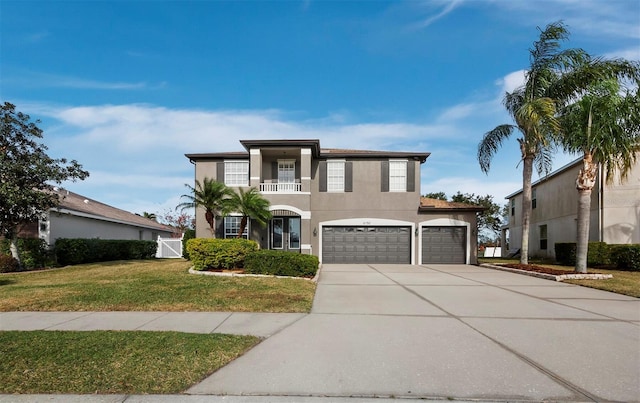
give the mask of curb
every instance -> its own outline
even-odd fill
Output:
[[[522,270],[491,264],[484,263],[479,266],[509,272],[516,273],[549,280],[560,282],[566,280],[574,279],[579,280],[584,279],[595,280],[608,279],[613,278],[613,275],[609,274],[594,273],[590,274],[571,274],[555,275],[530,271]]]

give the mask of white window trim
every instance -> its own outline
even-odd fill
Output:
[[[346,160],[327,160],[327,192],[334,193],[345,193],[346,171],[345,167],[346,165]],[[331,189],[330,183],[330,165],[336,165],[341,164],[342,168],[342,181],[340,189]]]
[[[242,216],[234,214],[224,217],[223,222],[223,231],[224,239],[230,239],[237,238],[238,233],[231,234],[228,238],[227,233],[227,218],[238,218],[242,219]],[[248,218],[244,235],[243,233],[243,238],[248,239],[249,239],[250,227],[250,221]]]
[[[389,192],[393,192],[400,193],[407,192],[407,166],[408,160],[404,159],[406,160],[389,160],[389,176],[388,180],[389,184]],[[402,189],[393,189],[392,186],[392,169],[391,167],[393,163],[403,163],[404,166],[403,185]]]
[[[250,168],[249,165],[249,161],[243,160],[225,160],[224,162],[225,166],[224,177],[224,181],[225,185],[230,186],[241,187],[245,187],[249,185],[249,172]],[[244,182],[235,183],[227,181],[227,176],[229,173],[227,167],[228,162],[229,164],[234,163],[241,163],[246,165],[246,177]]]
[[[296,160],[294,159],[279,159],[277,160],[278,168],[278,183],[296,183],[295,173],[296,169]],[[292,164],[293,176],[292,181],[288,182],[284,182],[280,180],[280,176],[281,168],[284,165],[289,165],[287,164]]]

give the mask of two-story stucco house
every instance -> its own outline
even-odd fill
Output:
[[[223,182],[232,188],[255,187],[269,200],[273,217],[265,229],[251,222],[244,236],[257,241],[262,248],[296,251],[317,255],[323,263],[401,263],[412,264],[435,263],[477,263],[477,235],[476,212],[481,211],[482,207],[436,201],[420,197],[420,170],[430,153],[424,152],[410,152],[321,149],[319,140],[240,140],[246,151],[185,155],[195,166],[195,179],[202,182],[205,177]],[[238,236],[240,217],[228,216],[217,220],[216,237],[234,237]],[[196,237],[212,237],[211,231],[205,220],[203,211],[199,208],[196,212]]]
[[[530,223],[529,255],[555,258],[554,243],[565,242],[576,242],[578,195],[576,188],[576,179],[582,164],[582,159],[578,159],[563,167],[532,184],[532,211]],[[601,169],[591,196],[591,204],[589,241],[594,242],[599,241],[611,244],[623,244],[640,243],[640,160],[633,168],[624,182],[620,183],[619,178],[615,178],[612,184],[605,183],[605,176]],[[512,251],[521,247],[522,225],[521,221],[522,205],[522,189],[507,196],[509,208],[509,222],[507,228],[503,229],[503,239],[507,230],[509,234],[508,249]]]

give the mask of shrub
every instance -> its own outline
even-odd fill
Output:
[[[556,259],[559,264],[566,266],[574,266],[576,261],[576,243],[555,243],[554,247]]]
[[[225,269],[244,268],[245,256],[249,253],[257,250],[258,246],[256,242],[240,238],[224,239],[193,238],[187,241],[187,252],[196,270]]]
[[[616,264],[617,268],[621,270],[640,271],[640,244],[633,244],[629,245],[611,245],[611,259],[612,263]]]
[[[610,245],[603,242],[588,242],[587,265],[591,267],[607,265],[611,263],[610,257],[611,249]],[[562,265],[569,266],[574,266],[576,263],[576,243],[557,243],[553,246],[555,247],[556,261]]]
[[[187,249],[187,241],[195,238],[195,230],[193,229],[188,229],[184,232],[182,242],[182,254],[184,259],[190,260],[189,255]]]
[[[279,251],[273,250],[259,250],[249,254],[245,259],[245,273],[288,276],[299,277],[313,277],[317,273],[319,262],[318,257],[294,252]]]
[[[131,240],[113,240],[91,239],[69,239],[61,238],[56,241],[55,248],[55,252],[58,263],[62,265],[72,265],[76,264],[97,262],[119,260],[144,259],[149,259],[155,257],[157,246],[157,242],[153,241]]]
[[[15,272],[19,271],[19,265],[17,260],[13,256],[2,253],[0,253],[0,273],[4,273]]]
[[[45,241],[39,238],[18,238],[17,243],[24,270],[35,269],[50,266],[54,263],[54,257],[52,252],[48,249]],[[6,254],[10,254],[10,240],[6,239],[0,241],[0,253]]]

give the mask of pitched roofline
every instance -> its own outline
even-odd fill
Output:
[[[420,201],[419,212],[433,211],[444,212],[481,212],[486,210],[487,208],[483,206],[472,204],[456,202],[451,202],[443,200],[421,197]]]
[[[322,158],[393,158],[405,158],[419,161],[423,164],[430,155],[430,152],[414,152],[392,151],[359,150],[348,150],[326,149],[322,149],[320,156]]]
[[[582,157],[581,157],[563,166],[557,170],[550,173],[532,183],[532,188],[537,185],[550,179],[578,165],[582,161]],[[523,192],[522,188],[517,191],[513,193],[506,196],[505,201]]]
[[[167,232],[172,232],[172,229],[168,226],[129,212],[83,196],[65,189],[53,188],[53,192],[59,196],[59,205],[50,209],[53,213],[68,214],[80,217],[90,218],[103,221],[129,225],[135,227]],[[83,208],[77,208],[78,204]]]

